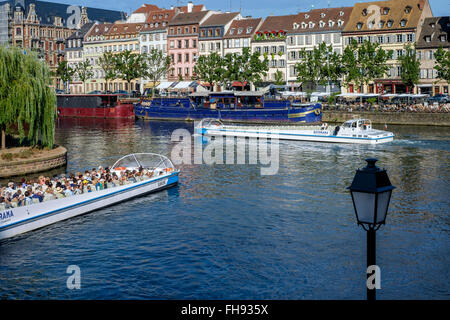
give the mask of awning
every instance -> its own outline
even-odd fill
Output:
[[[193,82],[191,81],[181,81],[177,83],[173,88],[174,89],[186,89],[190,87],[191,87],[191,86]]]
[[[420,84],[416,86],[420,88],[425,87],[432,87],[432,84]]]
[[[153,82],[149,82],[144,85],[144,89],[151,89],[155,87],[158,87],[160,83],[161,82],[157,82],[156,81],[155,86]]]
[[[236,81],[232,83],[232,86],[235,87],[243,87],[247,85],[247,84],[246,80],[243,85],[242,82]]]
[[[157,87],[157,89],[167,89],[172,86],[173,82],[170,82],[164,81],[160,83]]]

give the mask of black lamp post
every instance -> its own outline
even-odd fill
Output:
[[[351,194],[358,225],[361,225],[367,232],[367,267],[376,265],[376,238],[375,233],[385,222],[392,191],[395,187],[390,182],[389,178],[385,169],[378,168],[375,164],[378,160],[373,158],[365,160],[368,162],[366,167],[357,170],[355,177],[349,189]],[[376,296],[376,288],[371,289],[367,288],[367,300],[375,300]]]

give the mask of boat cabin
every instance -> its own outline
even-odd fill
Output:
[[[372,128],[372,124],[370,120],[364,119],[355,119],[347,121],[342,125],[343,130],[344,129],[354,131],[359,130],[364,131],[371,130]]]

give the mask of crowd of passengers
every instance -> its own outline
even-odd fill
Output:
[[[98,169],[87,170],[83,173],[79,172],[75,173],[64,174],[60,176],[56,176],[52,178],[41,176],[36,180],[30,180],[22,179],[20,183],[9,182],[6,186],[0,186],[0,211],[7,209],[29,205],[46,201],[68,197],[134,183],[149,179],[155,175],[163,174],[155,169],[154,171],[140,168],[139,170],[125,170],[118,174],[108,168],[99,167]]]
[[[429,105],[419,104],[409,104],[405,103],[393,104],[375,105],[367,103],[351,102],[347,102],[334,105],[324,106],[324,110],[332,110],[352,112],[353,111],[365,111],[400,112],[423,113],[450,113],[450,104]]]

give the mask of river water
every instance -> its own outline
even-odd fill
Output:
[[[0,243],[0,298],[43,299],[347,299],[365,299],[366,234],[356,223],[350,196],[346,189],[351,182],[356,169],[363,166],[367,157],[379,158],[378,165],[386,168],[395,187],[386,224],[377,233],[377,263],[381,269],[381,289],[377,293],[377,299],[448,299],[450,295],[449,197],[450,193],[450,128],[389,126],[396,136],[395,142],[374,146],[312,143],[306,142],[280,142],[279,170],[277,175],[261,176],[260,165],[181,165],[180,183],[177,187],[55,224]],[[153,152],[169,155],[176,143],[171,141],[172,131],[183,128],[193,132],[193,124],[182,122],[107,121],[101,120],[58,120],[56,139],[69,150],[67,171],[78,171],[102,165],[107,166],[123,155],[136,152]],[[66,285],[68,265],[78,265],[81,271],[81,290],[69,290]]]

